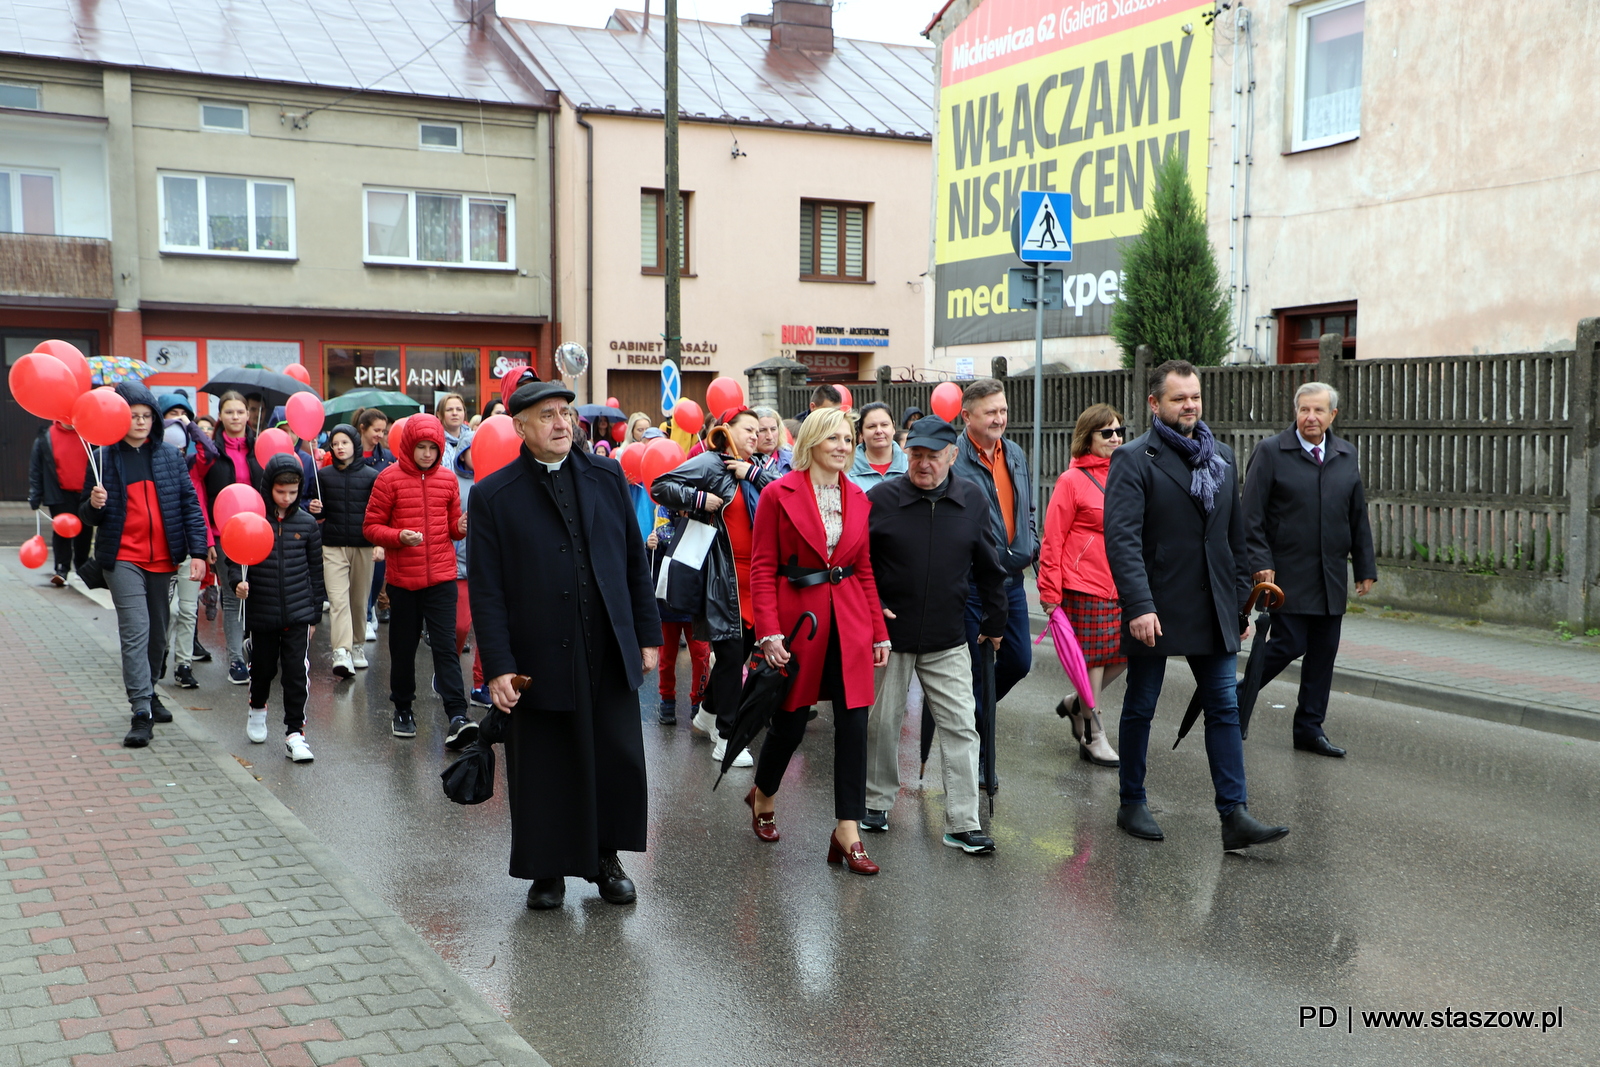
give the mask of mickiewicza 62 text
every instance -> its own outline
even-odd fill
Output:
[[[1459,1009],[1448,1006],[1444,1010],[1425,1011],[1363,1010],[1358,1013],[1349,1005],[1341,1013],[1337,1007],[1328,1005],[1300,1005],[1299,1010],[1299,1028],[1332,1029],[1343,1023],[1348,1032],[1353,1032],[1355,1018],[1359,1017],[1365,1029],[1538,1029],[1541,1033],[1564,1026],[1564,1008],[1560,1006],[1553,1010],[1507,1010],[1495,1009],[1477,1010]]]

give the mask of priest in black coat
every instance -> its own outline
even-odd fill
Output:
[[[620,464],[574,448],[567,410],[575,395],[560,382],[536,382],[518,388],[507,405],[524,444],[516,460],[476,482],[469,503],[468,591],[485,675],[494,705],[512,716],[505,760],[513,838],[509,874],[534,881],[527,900],[530,908],[555,908],[563,903],[566,875],[596,882],[606,901],[631,904],[636,894],[615,853],[646,850],[647,790],[638,688],[657,664],[661,635],[650,567]],[[512,684],[518,673],[532,679],[521,693]]]

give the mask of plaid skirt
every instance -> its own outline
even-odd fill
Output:
[[[1071,623],[1088,667],[1110,666],[1125,662],[1126,657],[1121,653],[1120,610],[1118,601],[1106,599],[1071,590],[1064,590],[1062,607]]]

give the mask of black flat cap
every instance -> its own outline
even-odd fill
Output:
[[[508,412],[512,415],[552,398],[560,398],[570,402],[575,399],[575,393],[559,381],[536,382],[521,386],[513,392],[507,404]]]
[[[916,421],[909,427],[907,439],[905,443],[905,448],[920,447],[938,451],[957,443],[958,435],[953,426],[936,416],[925,416]]]

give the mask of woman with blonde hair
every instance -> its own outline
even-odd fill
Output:
[[[619,450],[641,441],[645,432],[653,425],[650,418],[645,412],[636,412],[628,416],[624,438]]]
[[[752,829],[763,842],[778,841],[774,799],[790,760],[804,736],[812,704],[831,699],[834,717],[834,806],[837,823],[830,840],[828,863],[844,863],[854,874],[873,875],[879,871],[860,842],[859,822],[865,815],[867,755],[867,715],[874,698],[874,670],[888,663],[890,644],[869,557],[868,502],[863,491],[844,476],[854,459],[854,437],[849,417],[837,408],[814,410],[802,426],[794,448],[794,470],[763,488],[753,530],[750,582],[760,649],[767,662],[780,669],[791,661],[788,639],[793,636],[798,663],[783,709],[775,713],[762,746],[753,787],[745,799],[752,811]]]
[[[1120,606],[1106,555],[1103,517],[1104,493],[1111,455],[1126,439],[1126,428],[1119,413],[1108,404],[1092,405],[1080,414],[1072,436],[1070,468],[1060,475],[1048,506],[1038,570],[1038,584],[1041,606],[1047,616],[1057,605],[1067,614],[1085,658],[1097,706],[1103,687],[1124,672],[1128,663],[1121,651]],[[1100,766],[1119,767],[1119,757],[1107,740],[1099,709],[1086,709],[1076,694],[1069,706],[1064,698],[1055,709],[1062,718],[1070,718],[1081,759]]]

